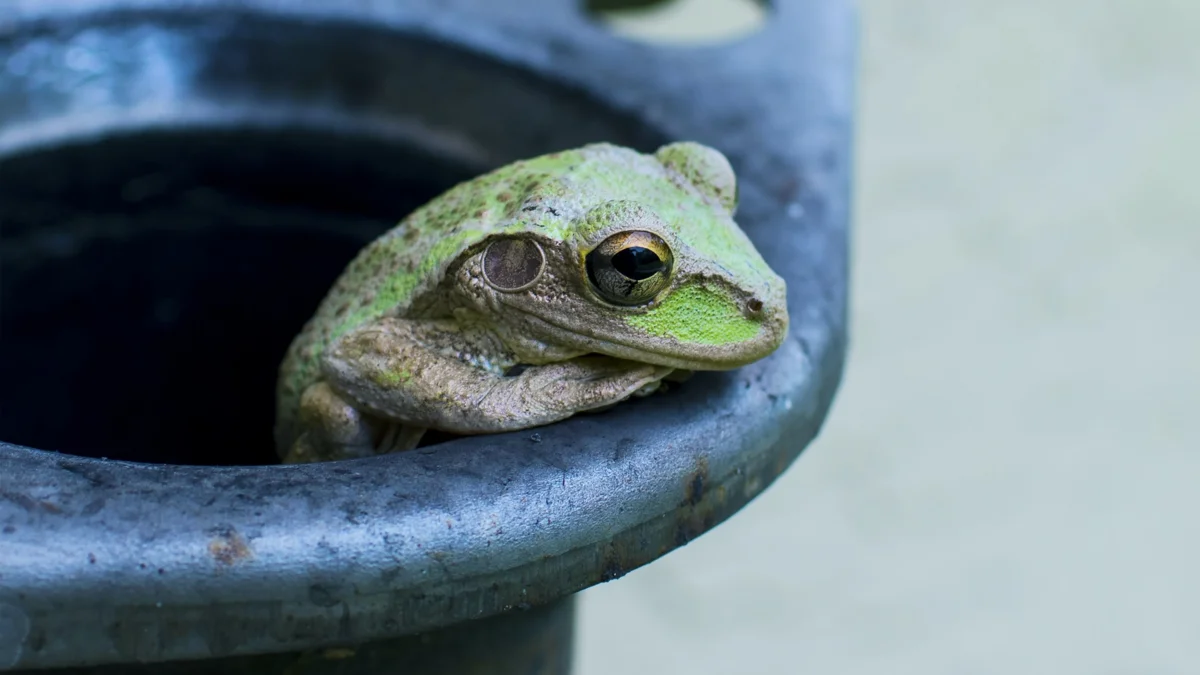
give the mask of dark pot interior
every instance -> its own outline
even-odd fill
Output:
[[[186,464],[260,464],[276,462],[271,440],[275,371],[289,342],[355,251],[416,207],[455,183],[505,161],[599,139],[650,148],[659,139],[569,90],[448,48],[363,25],[313,25],[258,18],[177,14],[169,17],[120,15],[78,26],[42,26],[0,41],[11,62],[23,65],[0,84],[0,126],[64,129],[0,154],[0,439],[27,446],[95,457]],[[187,115],[184,120],[138,126],[116,112],[89,118],[89,101],[105,96],[137,111],[136,87],[148,74],[171,81],[169,104]],[[447,128],[473,150],[460,158],[415,133],[401,139],[387,128],[415,121]],[[78,79],[81,58],[94,76]],[[336,123],[313,124],[313,112]],[[162,87],[142,95],[162,97]]]
[[[32,446],[79,454],[146,461],[233,464],[270,462],[275,370],[291,338],[356,250],[403,215],[470,173],[434,156],[357,138],[310,131],[209,131],[125,135],[16,157],[0,164],[1,265],[0,439]]]

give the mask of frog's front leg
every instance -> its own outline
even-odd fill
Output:
[[[299,404],[300,433],[283,459],[284,464],[305,463],[370,456],[387,452],[408,450],[416,447],[425,429],[391,422],[363,413],[323,381],[310,386],[304,391]]]
[[[667,376],[673,369],[603,356],[582,356],[555,363],[527,367],[518,374],[507,376],[497,368],[488,369],[463,358],[463,352],[445,347],[461,341],[438,339],[436,326],[389,317],[367,325],[344,336],[328,348],[322,360],[322,377],[326,383],[362,412],[411,427],[432,428],[461,435],[510,431],[543,425],[624,400],[642,388]]]

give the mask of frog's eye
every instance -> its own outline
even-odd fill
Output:
[[[586,256],[586,267],[589,280],[599,295],[614,304],[637,305],[650,301],[668,284],[672,269],[673,257],[669,247],[660,237],[650,232],[635,230],[615,234],[609,237]]]

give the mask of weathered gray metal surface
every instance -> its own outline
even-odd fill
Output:
[[[628,43],[589,23],[573,3],[551,0],[502,3],[483,0],[389,2],[92,0],[8,0],[0,21],[0,163],[75,139],[153,128],[334,128],[350,136],[415,145],[473,171],[558,147],[604,139],[647,148],[670,137],[700,140],[726,151],[741,178],[741,223],[789,285],[792,336],[773,357],[733,373],[702,374],[676,392],[527,433],[456,440],[411,453],[329,465],[217,467],[103,461],[0,443],[0,669],[197,659],[273,653],[382,640],[550,602],[648,563],[718,524],[767,487],[816,435],[837,387],[845,350],[854,31],[851,7],[841,0],[777,0],[768,28],[746,41],[715,48],[664,48]]]
[[[473,675],[568,675],[572,664],[574,595],[547,605],[463,623],[433,632],[356,644],[351,647],[206,659],[143,663],[128,662],[47,670],[21,671],[49,673],[56,675]]]

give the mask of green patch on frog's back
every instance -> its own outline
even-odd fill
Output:
[[[662,303],[643,314],[631,315],[625,319],[632,326],[653,335],[661,337],[672,337],[684,343],[720,346],[748,341],[758,337],[762,325],[745,317],[733,297],[723,289],[699,285],[679,288],[665,297]]]
[[[449,233],[424,250],[424,256],[412,265],[398,267],[389,274],[362,284],[363,294],[353,299],[348,310],[332,325],[326,343],[332,342],[353,329],[384,316],[398,308],[402,310],[408,307],[424,281],[430,280],[427,286],[433,286],[449,264],[474,244],[484,239],[489,234],[486,230],[462,228]],[[412,260],[414,256],[402,249],[407,245],[402,238],[392,237],[375,243],[369,255],[383,259]]]
[[[378,385],[394,387],[410,380],[412,376],[411,370],[403,369],[398,371],[381,371],[375,374],[374,380]]]

